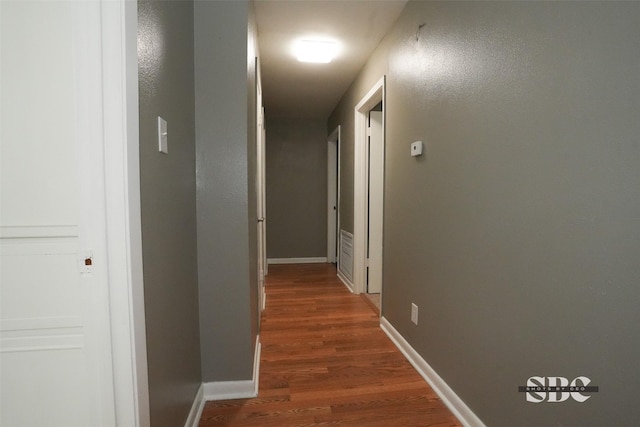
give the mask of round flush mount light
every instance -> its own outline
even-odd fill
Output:
[[[339,45],[337,42],[329,40],[311,39],[301,39],[296,42],[294,48],[294,53],[298,61],[312,63],[329,63],[336,57],[339,51]]]

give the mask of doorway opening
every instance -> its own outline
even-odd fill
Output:
[[[385,80],[383,76],[362,99],[355,108],[354,196],[354,289],[356,293],[377,294],[382,295],[383,281],[382,276],[384,170],[385,122],[384,115],[385,102],[384,97]]]
[[[383,179],[384,157],[383,134],[383,106],[382,101],[369,111],[367,151],[367,245],[366,281],[366,295],[373,304],[380,310],[380,303],[382,288],[382,236],[383,226],[382,221],[384,184]]]
[[[341,127],[339,126],[328,136],[327,167],[327,262],[337,264],[339,255],[338,247],[340,223],[339,217],[340,203],[339,197],[340,191],[340,137]]]

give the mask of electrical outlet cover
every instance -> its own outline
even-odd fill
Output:
[[[423,146],[422,141],[416,141],[411,144],[411,156],[415,157],[418,156],[422,155],[423,151]]]

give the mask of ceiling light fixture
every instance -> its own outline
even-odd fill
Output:
[[[296,46],[295,53],[299,62],[320,63],[329,63],[336,57],[339,48],[338,43],[326,40],[299,40]]]

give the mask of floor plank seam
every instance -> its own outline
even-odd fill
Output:
[[[227,401],[207,402],[198,427],[231,426],[289,427],[300,426],[343,425],[370,427],[398,427],[402,426],[453,427],[461,425],[454,416],[380,328],[379,314],[368,299],[349,293],[337,276],[335,266],[328,264],[271,265],[266,282],[267,306],[262,314],[260,335],[261,347],[259,390],[257,398]]]

